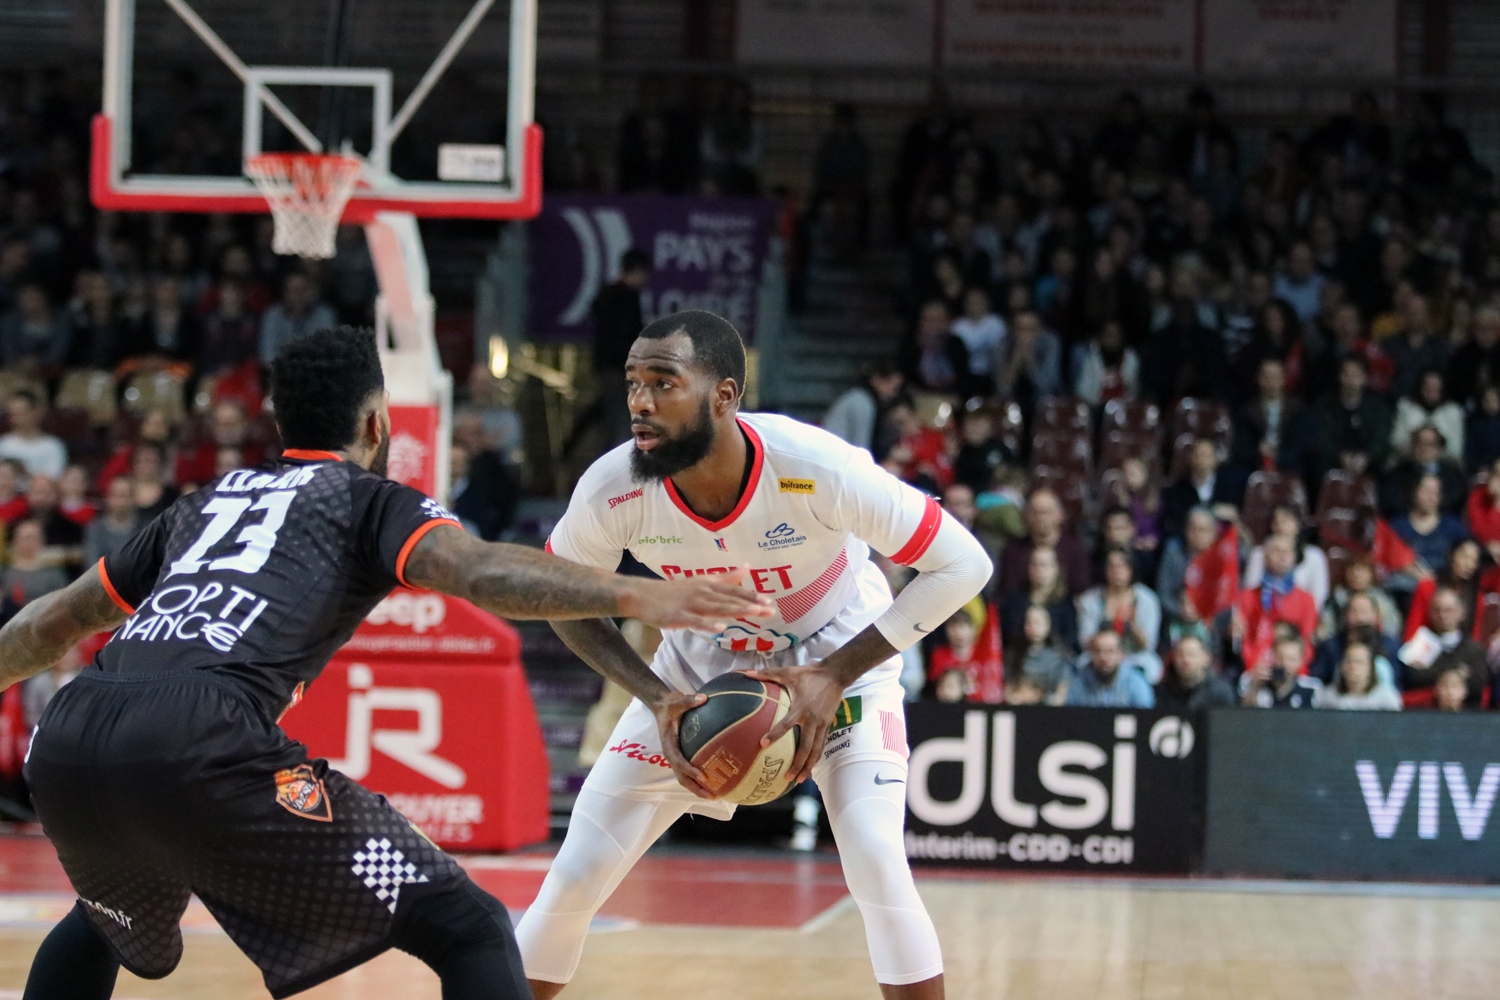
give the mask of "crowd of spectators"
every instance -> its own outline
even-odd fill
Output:
[[[890,194],[890,213],[911,265],[900,301],[911,332],[899,355],[877,365],[830,409],[824,425],[871,451],[889,471],[935,495],[992,550],[996,569],[991,585],[908,662],[909,690],[942,700],[1184,708],[1214,705],[1346,709],[1500,707],[1500,208],[1493,174],[1477,160],[1436,93],[1416,94],[1393,121],[1370,93],[1355,94],[1349,111],[1299,133],[1243,134],[1218,114],[1212,93],[1195,87],[1181,113],[1155,121],[1132,93],[1122,93],[1092,136],[1069,134],[1036,119],[1003,149],[985,143],[974,121],[938,99],[906,132]]]

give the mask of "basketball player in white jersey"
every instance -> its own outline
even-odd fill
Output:
[[[992,566],[978,542],[929,498],[880,469],[867,452],[786,416],[738,413],[745,372],[744,344],[731,324],[710,312],[690,311],[667,316],[646,327],[629,352],[626,374],[634,439],[608,452],[584,474],[548,544],[549,551],[582,564],[614,569],[626,551],[665,579],[749,571],[744,583],[775,603],[773,617],[737,620],[720,633],[668,630],[649,668],[606,618],[553,624],[558,633],[587,663],[635,695],[579,794],[565,840],[536,899],[517,927],[526,973],[538,1000],[554,997],[575,973],[591,918],[647,848],[686,811],[727,820],[735,806],[714,800],[708,777],[684,759],[678,746],[678,719],[705,698],[693,693],[712,677],[736,670],[787,686],[792,698],[790,713],[768,736],[766,745],[797,725],[801,741],[786,780],[815,779],[822,790],[849,888],[862,913],[875,976],[887,1000],[941,1000],[942,959],[934,927],[913,885],[903,842],[907,756],[898,655],[972,598],[988,580]],[[894,603],[883,575],[870,560],[871,548],[920,572]]]

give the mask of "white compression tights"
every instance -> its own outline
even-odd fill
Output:
[[[817,774],[838,846],[847,885],[861,912],[877,982],[894,985],[920,982],[942,973],[942,960],[935,929],[914,887],[903,845],[905,766],[883,759],[848,761]],[[557,983],[569,982],[577,968],[591,918],[649,846],[685,812],[682,800],[654,801],[613,796],[585,787],[577,798],[567,836],[537,897],[516,928],[528,978]]]

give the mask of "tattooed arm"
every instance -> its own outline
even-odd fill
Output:
[[[65,589],[45,595],[28,604],[0,630],[0,689],[53,667],[75,643],[93,634],[114,629],[128,616],[110,597],[102,582],[96,564]]]
[[[737,575],[724,575],[677,582],[662,582],[585,567],[535,549],[503,543],[486,543],[454,527],[441,526],[424,534],[405,564],[404,575],[409,584],[461,597],[494,614],[519,619],[577,620],[594,618],[633,617],[660,628],[693,628],[719,632],[733,618],[765,616],[773,611],[760,596],[739,587]]]

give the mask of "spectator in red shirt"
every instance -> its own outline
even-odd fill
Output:
[[[900,400],[890,406],[886,417],[898,435],[897,442],[883,458],[881,465],[902,480],[935,494],[950,485],[954,478],[950,442],[942,431],[920,423],[910,401]]]
[[[1311,595],[1294,585],[1295,555],[1291,540],[1281,535],[1270,535],[1263,546],[1265,568],[1260,586],[1242,590],[1237,600],[1231,627],[1234,637],[1238,640],[1245,669],[1251,670],[1263,664],[1272,653],[1275,625],[1282,622],[1292,625],[1303,638],[1303,670],[1311,659],[1312,639],[1317,625],[1318,609]]]
[[[1496,562],[1500,564],[1500,460],[1495,460],[1489,469],[1486,482],[1472,487],[1467,502],[1467,512],[1470,531],[1473,536],[1487,551]]]
[[[57,511],[63,517],[82,528],[86,527],[98,513],[98,508],[87,499],[88,480],[86,470],[80,465],[71,465],[64,472],[58,483],[60,498]]]
[[[250,424],[243,406],[235,400],[224,400],[213,406],[210,435],[193,447],[180,450],[177,458],[175,479],[180,485],[193,484],[201,486],[215,478],[218,452],[225,448],[239,449],[243,466],[257,466],[262,458],[262,448],[250,439]]]
[[[173,429],[166,413],[160,410],[150,410],[143,415],[137,428],[134,441],[123,443],[115,449],[98,475],[98,488],[101,494],[107,492],[110,483],[117,477],[130,475],[134,459],[134,452],[139,445],[147,443],[156,445],[164,457],[168,460]]]
[[[24,466],[18,459],[2,459],[0,463],[0,521],[7,529],[29,513],[29,503],[21,489],[27,478]]]
[[[997,704],[1003,702],[1003,669],[998,641],[995,636],[985,634],[995,631],[994,608],[986,609],[986,628],[980,629],[971,608],[960,608],[944,625],[945,642],[933,650],[930,657],[929,678],[937,689],[952,671],[959,673],[963,679],[964,701]]]

